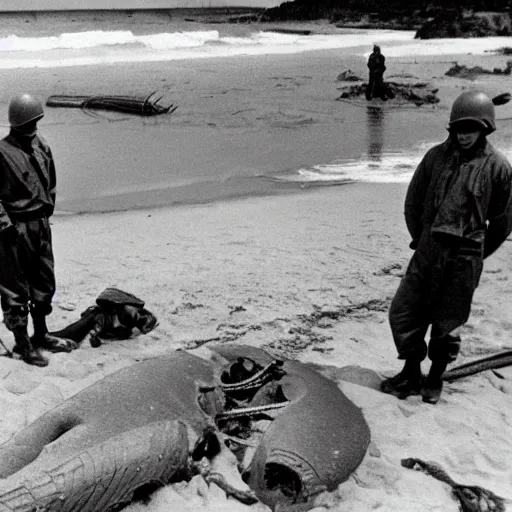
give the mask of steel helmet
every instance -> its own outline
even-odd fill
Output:
[[[485,134],[489,134],[496,130],[495,115],[495,110],[493,102],[484,92],[474,90],[472,91],[466,91],[457,97],[452,106],[450,117],[449,130],[455,123],[463,121],[475,121],[481,124],[484,128]]]
[[[14,128],[21,126],[32,121],[38,120],[44,116],[43,106],[41,101],[28,94],[21,94],[12,98],[9,104],[8,115],[10,125]]]

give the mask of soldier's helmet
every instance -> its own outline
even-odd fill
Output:
[[[21,94],[12,98],[9,104],[8,113],[9,122],[12,128],[16,128],[26,124],[32,121],[40,120],[44,115],[43,105],[40,100],[28,94]]]
[[[475,121],[482,125],[486,136],[496,130],[495,113],[495,108],[493,102],[484,92],[473,90],[464,92],[456,98],[452,106],[448,128],[450,130],[454,128],[457,123],[464,121]]]

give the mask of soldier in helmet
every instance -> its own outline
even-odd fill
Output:
[[[512,231],[512,168],[506,158],[492,147],[486,137],[496,129],[494,106],[490,98],[481,91],[469,91],[461,94],[453,104],[448,127],[449,135],[447,140],[429,150],[415,171],[407,191],[405,203],[405,220],[412,239],[410,247],[415,251],[390,307],[389,320],[399,359],[405,360],[405,365],[399,374],[383,381],[381,390],[401,398],[420,393],[426,403],[437,403],[442,393],[442,376],[448,364],[457,358],[461,341],[457,331],[468,319],[474,291],[478,285],[484,260],[498,248]],[[425,379],[422,374],[421,362],[428,356],[431,361],[430,371]],[[431,329],[428,348],[425,339],[429,325]]]
[[[369,68],[369,79],[366,91],[366,99],[371,100],[372,98],[379,97],[385,101],[387,98],[384,91],[383,85],[383,74],[386,69],[385,62],[385,58],[382,53],[379,45],[373,45],[373,51],[370,55],[366,66]]]
[[[51,304],[55,289],[54,264],[49,218],[54,212],[56,185],[55,167],[50,147],[37,133],[37,123],[44,115],[42,103],[27,93],[13,98],[9,105],[10,132],[0,143],[0,296],[5,325],[15,335],[15,350],[26,363],[38,366],[46,366],[49,362],[39,349],[68,352],[73,348],[72,342],[52,336],[47,332],[46,317],[52,310]],[[34,332],[32,338],[28,336],[28,314],[32,317]]]

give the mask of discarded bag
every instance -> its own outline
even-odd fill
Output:
[[[90,344],[94,347],[99,347],[105,339],[129,339],[137,330],[141,333],[146,334],[155,328],[158,322],[156,316],[144,308],[145,302],[132,294],[113,287],[108,287],[96,298],[96,305],[91,306],[81,313],[81,318],[63,329],[52,334],[59,337],[70,339],[77,342],[82,342],[89,334]]]

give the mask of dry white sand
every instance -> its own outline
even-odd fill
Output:
[[[401,467],[401,457],[417,457],[438,462],[460,483],[482,486],[512,500],[512,370],[500,370],[503,379],[489,372],[446,385],[441,402],[435,406],[424,405],[417,396],[401,401],[376,391],[340,380],[337,369],[351,364],[375,371],[386,377],[400,369],[387,320],[387,308],[411,253],[402,213],[405,186],[357,184],[331,188],[298,190],[296,194],[238,199],[227,202],[96,215],[60,216],[53,218],[58,289],[50,325],[56,329],[76,319],[105,287],[112,285],[138,295],[161,322],[150,334],[93,348],[86,342],[72,354],[51,355],[50,366],[41,370],[15,360],[0,357],[0,443],[42,413],[107,374],[138,360],[211,339],[212,343],[228,341],[266,347],[288,356],[330,367],[327,372],[363,411],[372,431],[372,447],[355,474],[334,493],[319,496],[317,510],[346,511],[365,510],[422,512],[459,510],[447,486],[430,477]],[[461,361],[511,347],[512,293],[509,280],[512,269],[512,245],[508,241],[486,263],[469,322],[464,328]],[[162,489],[148,506],[132,505],[131,511],[263,510],[262,505],[248,507],[228,499],[214,484],[209,488],[197,478],[186,487]],[[448,103],[465,84],[459,81],[453,86],[441,79]],[[12,347],[11,337],[2,325],[0,338]],[[12,89],[17,81],[6,76],[6,81]],[[488,83],[498,92],[503,83]],[[43,73],[36,78],[44,84]]]

